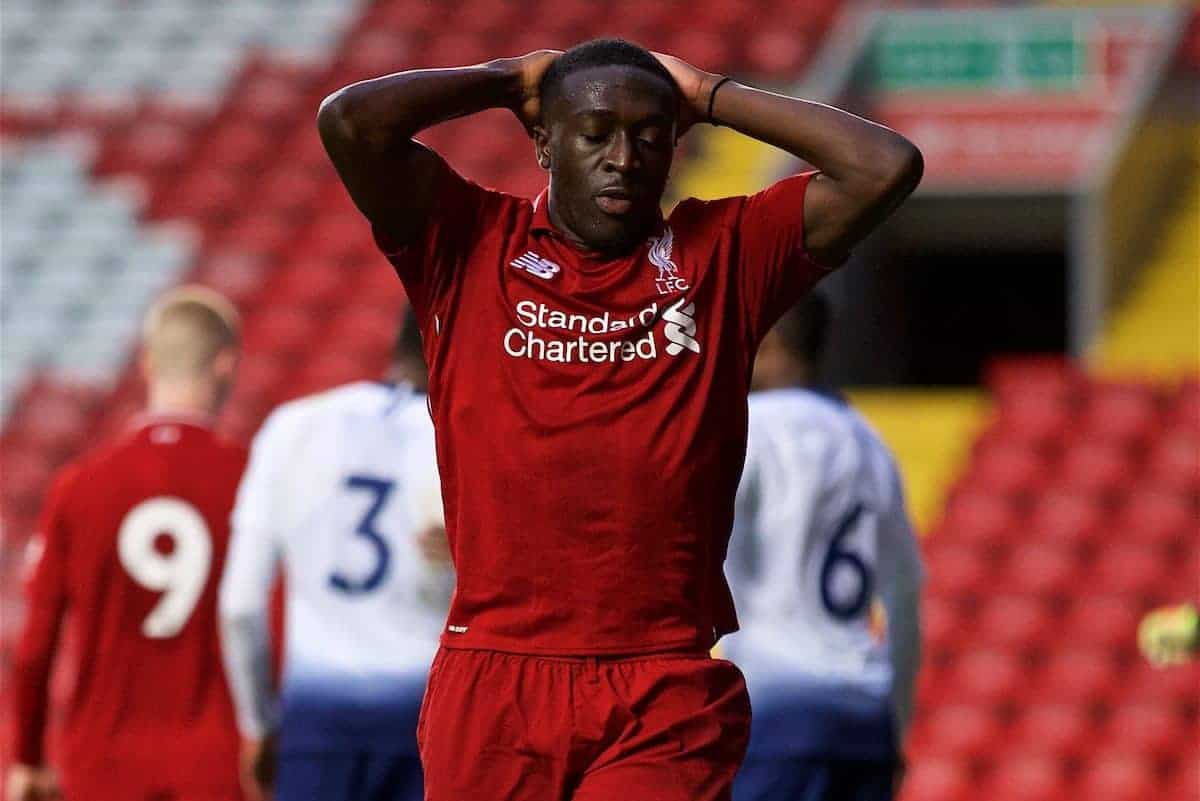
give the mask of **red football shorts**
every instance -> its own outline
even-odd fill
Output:
[[[749,737],[750,705],[742,674],[732,663],[702,654],[665,654],[632,658],[561,658],[442,648],[432,665],[416,734],[425,775],[425,801],[727,801]]]

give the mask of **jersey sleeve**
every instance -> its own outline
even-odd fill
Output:
[[[28,546],[27,579],[25,586],[26,618],[17,646],[11,677],[15,702],[14,758],[17,763],[36,766],[42,764],[44,756],[44,739],[48,710],[48,688],[62,619],[68,604],[67,558],[69,551],[67,516],[67,501],[74,472],[62,473],[51,489],[42,514],[38,532]]]
[[[232,517],[232,538],[219,592],[220,628],[223,660],[227,679],[236,710],[239,730],[246,737],[261,737],[273,728],[275,715],[271,681],[269,606],[279,552],[278,522],[284,514],[275,501],[280,484],[279,470],[287,456],[282,451],[280,424],[277,417],[268,420],[253,442],[249,463],[240,483]]]
[[[878,535],[880,595],[887,611],[889,660],[893,671],[892,703],[902,742],[912,717],[916,679],[921,657],[920,597],[925,574],[916,538],[907,511],[901,478],[893,463],[889,459],[890,502],[881,515]]]
[[[736,243],[734,255],[738,289],[750,336],[756,344],[785,311],[831,270],[818,264],[809,256],[804,244],[804,207],[806,190],[817,172],[805,172],[781,180],[764,190],[745,198],[738,208],[734,224]]]
[[[433,190],[436,196],[425,230],[417,240],[406,245],[396,245],[379,226],[372,226],[375,243],[397,271],[419,320],[424,320],[436,299],[456,277],[485,230],[500,194],[482,187],[462,177],[443,161],[439,160],[440,166]]]

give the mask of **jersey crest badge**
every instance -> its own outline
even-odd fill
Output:
[[[678,276],[679,270],[673,258],[673,230],[667,225],[662,236],[649,238],[650,248],[648,254],[648,259],[657,269],[658,273],[655,282],[659,294],[664,295],[687,290],[689,286],[685,279]]]

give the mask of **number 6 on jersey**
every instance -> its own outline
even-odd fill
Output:
[[[118,554],[121,563],[131,578],[145,588],[163,593],[162,597],[142,623],[142,632],[147,638],[160,639],[176,636],[185,625],[203,592],[212,561],[212,543],[209,529],[204,519],[194,506],[179,498],[159,497],[147,500],[134,507],[123,519],[118,534]],[[159,552],[155,541],[161,536],[168,538],[172,547],[168,553]]]

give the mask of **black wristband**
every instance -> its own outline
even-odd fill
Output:
[[[731,80],[731,76],[724,76],[716,83],[710,93],[710,97],[707,110],[707,120],[710,124],[719,125],[713,118],[713,110],[716,93],[722,85]]]

